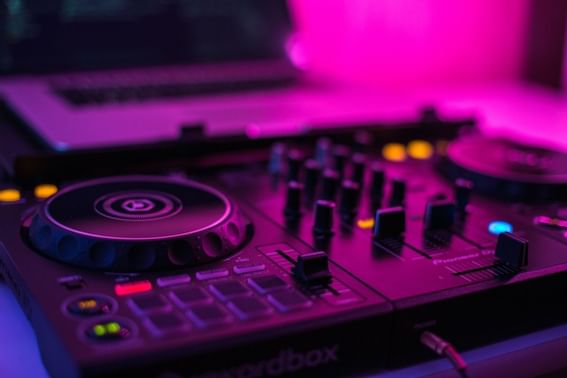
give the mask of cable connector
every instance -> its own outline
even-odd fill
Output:
[[[466,368],[467,370],[467,364],[460,354],[454,347],[454,346],[445,340],[433,333],[429,331],[425,331],[421,334],[420,339],[421,343],[437,354],[446,358],[447,358],[462,377],[467,377]]]

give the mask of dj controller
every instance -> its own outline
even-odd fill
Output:
[[[201,127],[187,127],[178,143],[124,150],[59,153],[29,152],[5,169],[0,194],[0,271],[34,328],[44,364],[53,377],[105,376],[198,377],[251,377],[297,375],[355,375],[378,371],[444,355],[465,375],[464,364],[457,352],[567,321],[567,156],[562,153],[481,136],[471,120],[442,120],[430,108],[420,120],[394,125],[359,125],[310,129],[299,135],[258,139],[242,136],[204,138]]]

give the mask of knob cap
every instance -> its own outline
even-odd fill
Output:
[[[496,257],[511,267],[518,269],[526,266],[528,262],[528,241],[518,236],[511,233],[506,232],[499,235],[495,252]]]
[[[328,235],[333,233],[333,221],[334,211],[336,206],[334,202],[323,200],[318,200],[315,206],[315,210],[313,230],[314,233],[320,235]]]
[[[359,131],[355,133],[354,138],[353,149],[357,152],[363,153],[367,153],[371,149],[374,142],[374,138],[372,134],[366,131]]]
[[[366,156],[362,154],[358,153],[353,156],[352,161],[352,181],[357,183],[361,186],[363,186],[364,182],[365,171],[366,165]]]
[[[304,184],[307,201],[311,202],[312,201],[317,191],[318,182],[321,171],[321,165],[315,159],[310,159],[305,162],[304,167]]]
[[[287,218],[296,219],[301,215],[301,201],[303,190],[303,185],[296,181],[291,181],[288,183],[287,190],[286,201],[284,210],[284,214]]]
[[[382,164],[378,162],[374,162],[371,167],[371,171],[372,177],[371,182],[370,195],[371,203],[372,207],[376,209],[380,207],[382,200],[384,190],[385,174]]]
[[[360,188],[359,184],[351,180],[347,180],[343,182],[341,195],[340,206],[339,205],[341,216],[345,221],[349,221],[353,219],[356,215],[358,208],[359,201],[360,195]]]
[[[466,206],[468,205],[470,199],[470,195],[473,188],[473,184],[471,181],[464,179],[460,178],[456,180],[455,186],[455,190],[456,208],[459,213],[464,214],[466,210]]]
[[[331,139],[326,137],[318,139],[316,143],[315,154],[315,158],[319,163],[323,167],[329,167],[331,162],[332,152],[333,145]]]
[[[380,209],[376,211],[375,223],[373,233],[373,237],[376,239],[397,238],[401,238],[403,233],[405,232],[405,210],[401,207],[394,207],[392,208]]]
[[[275,176],[283,176],[285,167],[285,162],[286,146],[282,143],[275,143],[271,149],[270,157],[268,165],[268,171],[270,175]]]
[[[321,199],[331,201],[335,201],[338,186],[340,177],[338,173],[334,170],[329,169],[325,169],[323,173],[322,181],[321,196],[320,194]]]
[[[303,154],[298,150],[293,149],[289,152],[287,162],[288,160],[288,172],[287,181],[299,181],[303,159]]]
[[[328,258],[327,253],[319,251],[305,254],[298,256],[296,266],[292,270],[295,278],[305,284],[321,284],[328,283],[332,277],[328,265]]]
[[[436,199],[428,201],[426,206],[425,217],[425,228],[428,230],[443,229],[450,228],[455,223],[456,207],[455,203],[453,201],[446,199]]]
[[[393,179],[391,183],[391,192],[390,199],[389,203],[390,207],[402,206],[404,204],[406,192],[406,182],[401,179]]]
[[[344,177],[344,173],[347,159],[348,159],[351,153],[350,148],[345,145],[336,145],[333,152],[334,162],[334,168],[339,174],[341,178]]]

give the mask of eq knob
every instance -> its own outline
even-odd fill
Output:
[[[280,177],[284,173],[285,161],[286,146],[282,143],[276,143],[272,146],[268,166],[268,170],[270,174],[275,177]]]
[[[284,209],[284,214],[286,218],[291,219],[297,219],[301,214],[301,201],[303,190],[303,185],[296,181],[291,181],[288,183],[287,190],[286,201]]]
[[[349,147],[345,145],[336,145],[333,151],[334,169],[338,172],[340,177],[344,177],[344,173],[346,165],[347,160],[349,157],[351,152]]]
[[[315,158],[319,163],[322,167],[326,167],[330,166],[333,145],[331,139],[326,137],[318,139],[316,143],[315,152]]]
[[[390,207],[403,206],[405,200],[406,192],[406,182],[401,179],[397,178],[392,180],[391,185],[391,190],[389,203]]]
[[[378,239],[401,238],[405,230],[405,210],[401,207],[393,207],[391,208],[380,209],[376,211],[375,222],[373,233],[374,239]]]
[[[466,206],[468,205],[470,199],[470,195],[473,188],[473,184],[471,181],[464,179],[460,178],[455,181],[455,188],[456,209],[459,214],[464,214],[466,210]]]
[[[288,160],[287,158],[288,166],[288,172],[287,181],[299,181],[303,159],[303,155],[300,150],[292,149],[288,154]]]
[[[379,208],[381,204],[384,190],[385,174],[382,164],[378,162],[374,162],[371,166],[371,172],[372,176],[371,180],[370,197],[370,202],[373,209]]]
[[[333,219],[335,208],[336,206],[334,202],[325,200],[318,200],[315,205],[315,211],[313,229],[313,233],[320,236],[331,235],[333,232]]]
[[[321,164],[316,160],[312,159],[308,159],[304,165],[304,185],[306,197],[308,202],[312,202],[317,190],[318,183],[321,170]]]
[[[356,182],[349,180],[343,181],[340,204],[339,206],[341,217],[345,222],[351,222],[355,218],[357,211],[359,202],[360,192],[360,185]]]
[[[365,171],[366,165],[366,155],[358,153],[353,156],[352,161],[352,181],[356,182],[361,186],[363,186],[364,182]]]
[[[455,223],[456,211],[456,206],[454,202],[448,199],[434,199],[427,202],[425,213],[425,228],[428,230],[443,229],[450,228]]]
[[[323,173],[321,187],[321,191],[320,198],[324,200],[333,201],[336,199],[337,188],[338,188],[340,178],[339,174],[334,170],[330,169],[326,169]]]

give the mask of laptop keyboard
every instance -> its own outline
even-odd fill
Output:
[[[256,80],[217,81],[205,82],[177,82],[125,85],[108,85],[100,86],[94,85],[86,87],[53,87],[54,92],[74,106],[90,106],[120,103],[149,101],[154,100],[228,93],[275,88],[291,84],[293,80],[289,77],[279,78],[264,78]]]

